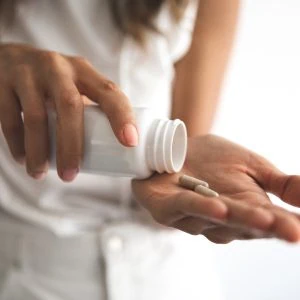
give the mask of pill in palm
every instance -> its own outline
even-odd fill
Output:
[[[219,195],[218,193],[211,189],[207,187],[201,185],[197,185],[194,190],[197,193],[204,196],[211,197],[218,197]]]
[[[203,186],[208,188],[209,186],[210,185],[206,182],[190,176],[186,175],[182,175],[179,179],[179,183],[181,186],[191,190],[194,190],[197,185]]]

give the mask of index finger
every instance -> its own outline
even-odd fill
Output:
[[[104,76],[97,72],[97,70],[86,61],[77,59],[75,62],[75,67],[77,70],[76,74],[77,78],[77,86],[81,94],[83,94],[98,104],[100,108],[106,115],[110,123],[115,135],[124,146],[131,146],[129,147],[137,146],[138,142],[138,132],[135,117],[129,100],[127,97],[116,84]]]

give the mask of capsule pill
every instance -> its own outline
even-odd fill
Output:
[[[179,179],[179,183],[181,186],[191,190],[194,190],[196,186],[200,185],[208,188],[209,186],[210,185],[206,182],[190,176],[186,175],[182,175]]]
[[[218,193],[212,190],[207,187],[201,185],[197,185],[194,190],[197,193],[204,196],[211,197],[218,197],[219,195]]]

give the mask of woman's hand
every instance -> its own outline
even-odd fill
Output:
[[[218,243],[226,243],[236,239],[246,239],[270,237],[275,237],[292,242],[300,241],[300,217],[272,204],[266,192],[271,192],[286,202],[295,206],[300,206],[300,176],[288,176],[282,173],[266,160],[258,155],[250,151],[217,136],[211,135],[189,139],[189,148],[186,163],[181,172],[208,182],[211,188],[221,195],[216,198],[208,198],[178,186],[178,179],[181,174],[157,174],[146,180],[133,182],[133,187],[136,198],[152,215],[156,221],[164,225],[170,226],[192,234],[202,234],[212,241]]]
[[[98,72],[84,58],[61,55],[55,52],[39,50],[26,45],[8,44],[0,46],[0,121],[3,132],[12,155],[19,162],[26,162],[28,174],[37,179],[44,177],[48,168],[49,145],[48,136],[46,104],[50,103],[55,107],[57,114],[57,170],[60,177],[65,181],[72,181],[78,173],[83,152],[83,118],[84,96],[98,104],[100,108],[107,116],[114,132],[119,141],[125,146],[136,146],[138,142],[138,136],[134,116],[129,101],[116,85]],[[21,115],[22,111],[24,116],[24,121]]]

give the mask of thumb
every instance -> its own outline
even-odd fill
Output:
[[[287,175],[281,172],[274,172],[270,174],[269,185],[269,192],[270,192],[279,197],[279,198],[287,203],[291,204],[291,205],[300,207],[300,176],[294,175]]]
[[[260,185],[266,192],[270,192],[278,197],[282,200],[291,205],[300,207],[300,176],[294,175],[287,175],[281,171],[264,158],[255,155],[255,159],[252,160],[253,164],[250,169],[251,169],[252,176]]]

